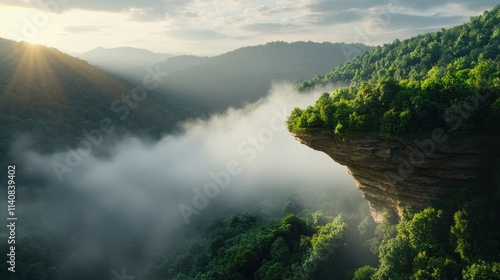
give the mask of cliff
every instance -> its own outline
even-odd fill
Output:
[[[456,190],[463,187],[474,187],[492,177],[492,171],[500,155],[498,145],[500,137],[496,136],[476,135],[469,134],[451,137],[441,130],[436,130],[427,135],[415,136],[384,136],[371,134],[359,135],[349,135],[338,137],[326,132],[307,132],[293,133],[297,140],[313,149],[324,152],[337,162],[348,167],[349,173],[354,177],[357,186],[369,203],[372,215],[376,222],[381,222],[384,214],[389,211],[401,214],[402,209],[407,206],[419,208],[427,206],[430,202],[447,199]]]

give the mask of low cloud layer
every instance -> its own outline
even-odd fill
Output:
[[[39,200],[25,206],[35,212],[46,211],[62,226],[70,227],[75,234],[94,242],[99,246],[103,239],[112,243],[126,232],[126,235],[139,235],[144,243],[144,253],[170,246],[179,236],[179,231],[195,219],[210,219],[214,215],[223,215],[235,211],[245,211],[256,209],[258,202],[266,201],[260,207],[265,210],[265,204],[271,204],[270,208],[281,208],[282,201],[269,199],[271,194],[318,193],[330,188],[354,188],[354,184],[345,167],[339,165],[325,155],[297,142],[289,133],[284,122],[290,111],[297,106],[303,107],[313,103],[320,94],[308,95],[295,93],[290,85],[275,86],[271,97],[240,110],[232,110],[207,120],[200,120],[184,124],[184,132],[178,135],[166,137],[154,143],[136,138],[127,139],[110,148],[108,157],[85,156],[80,164],[71,167],[71,172],[65,172],[60,183],[53,169],[54,163],[66,164],[68,154],[80,151],[66,151],[48,156],[26,151],[22,153],[27,176],[38,182],[45,182],[37,185],[40,192]]]
[[[207,183],[216,182],[217,174],[229,173],[229,177],[220,175],[224,182],[229,181],[220,192],[239,193],[244,197],[265,187],[305,184],[311,182],[322,187],[346,184],[352,182],[344,167],[336,164],[323,153],[317,152],[298,142],[287,131],[285,121],[290,111],[297,106],[303,107],[314,102],[318,96],[293,93],[292,87],[283,85],[275,88],[273,96],[240,110],[230,110],[222,115],[217,115],[206,121],[202,120],[186,123],[182,135],[168,136],[155,144],[136,138],[127,139],[110,149],[108,158],[97,158],[93,156],[83,156],[81,163],[69,165],[68,156],[82,151],[66,151],[47,157],[32,153],[25,154],[25,160],[31,172],[42,176],[53,185],[62,185],[79,191],[96,194],[96,199],[111,207],[118,201],[127,209],[142,208],[152,199],[162,201],[166,204],[174,204],[176,210],[179,202],[190,203],[197,187],[201,192]],[[60,166],[68,167],[68,171],[61,172]],[[217,198],[212,198],[211,205],[219,202]],[[234,172],[228,172],[228,165],[233,166]],[[180,216],[177,210],[172,212],[173,216]]]

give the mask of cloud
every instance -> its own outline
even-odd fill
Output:
[[[476,10],[484,8],[490,8],[498,5],[498,1],[492,0],[483,1],[467,0],[448,0],[444,1],[424,0],[419,1],[403,0],[338,0],[334,1],[326,0],[314,0],[306,4],[305,7],[312,12],[321,12],[325,13],[345,11],[350,9],[367,10],[375,8],[394,7],[408,8],[417,11],[428,11],[451,4],[459,5],[469,9],[473,9]]]
[[[90,32],[101,31],[101,30],[106,27],[100,26],[69,26],[65,28],[64,31],[71,33],[75,33],[77,34],[86,32]]]
[[[257,6],[249,9],[248,8],[247,13],[252,13],[257,14],[261,16],[273,17],[282,14],[292,13],[296,12],[300,8],[296,5],[274,6],[264,5],[260,5],[262,6]]]
[[[247,2],[236,0],[217,0],[206,2],[194,0],[111,0],[104,1],[94,0],[46,0],[42,1],[32,0],[21,1],[17,0],[0,0],[0,4],[11,6],[22,6],[45,10],[57,13],[72,9],[78,9],[131,14],[131,18],[138,21],[154,21],[169,18],[192,18],[208,9],[214,11],[217,17],[234,17],[242,13],[240,9],[244,8],[254,14],[263,17],[275,18],[281,15],[287,17],[305,16],[309,18],[315,17],[318,24],[327,24],[348,23],[358,18],[352,16],[368,14],[370,10],[391,7],[399,7],[403,9],[408,9],[418,12],[430,11],[448,5],[455,5],[467,10],[479,10],[493,7],[499,3],[495,0],[476,1],[472,0],[448,0],[444,1],[424,0],[420,1],[398,0],[338,0],[334,1],[328,0],[292,1],[284,0],[276,1],[272,4],[262,5],[262,2]]]
[[[86,156],[80,164],[71,166],[72,172],[64,174],[62,184],[57,180],[52,167],[55,161],[64,165],[69,155],[79,151],[69,151],[48,155],[41,155],[30,151],[18,152],[26,169],[25,177],[37,182],[38,189],[46,189],[46,195],[39,194],[33,206],[23,205],[24,209],[33,209],[39,213],[51,212],[46,217],[57,220],[60,226],[67,227],[58,213],[63,213],[72,226],[77,218],[78,226],[98,236],[108,235],[123,238],[125,234],[138,235],[145,243],[144,250],[156,250],[163,246],[174,246],[176,231],[185,226],[186,214],[180,211],[181,203],[200,212],[187,215],[189,220],[230,212],[252,210],[258,202],[269,200],[271,194],[282,193],[287,194],[300,190],[306,194],[319,193],[326,189],[346,187],[354,189],[354,183],[346,168],[337,164],[326,155],[311,149],[295,140],[286,129],[284,120],[293,107],[311,105],[320,94],[307,95],[294,93],[292,86],[283,86],[274,87],[274,95],[242,110],[230,110],[225,114],[185,124],[183,133],[166,137],[154,143],[135,138],[126,139],[110,148],[108,158]],[[206,197],[206,205],[199,209],[194,199],[201,194]],[[269,201],[273,208],[281,209],[280,201]],[[54,191],[58,193],[58,199],[51,197]],[[113,219],[113,226],[109,226],[109,219]],[[240,170],[234,174],[228,170]]]
[[[442,7],[448,5],[457,5],[461,6],[467,10],[473,10],[478,11],[482,9],[491,8],[499,4],[498,1],[494,0],[474,1],[476,0],[455,0],[439,1],[425,0],[423,1],[401,1],[402,6],[412,8],[418,10],[429,11],[438,7]]]
[[[357,30],[361,30],[366,33],[365,27],[378,17],[390,14],[392,22],[379,28],[377,34],[367,44],[381,44],[389,42],[401,36],[407,38],[423,32],[433,31],[455,24],[460,24],[467,21],[466,16],[476,15],[481,11],[495,6],[497,1],[447,0],[443,1],[375,0],[286,0],[266,1],[214,0],[209,1],[191,0],[123,0],[98,1],[94,0],[42,0],[43,3],[60,3],[56,5],[46,5],[46,10],[62,13],[71,9],[75,10],[60,16],[69,22],[66,18],[75,15],[75,22],[71,25],[80,26],[102,25],[113,29],[116,35],[112,38],[105,32],[97,30],[85,32],[74,27],[67,30],[58,30],[59,34],[65,34],[77,32],[86,38],[84,43],[76,45],[63,38],[59,38],[59,47],[67,49],[76,48],[81,50],[95,48],[93,37],[105,38],[110,45],[117,45],[132,41],[149,42],[134,46],[144,48],[151,48],[162,52],[165,47],[200,54],[213,54],[220,53],[248,45],[260,44],[270,40],[296,41],[300,40],[327,41],[345,41],[352,42]],[[41,9],[36,0],[0,0],[0,4],[8,5],[25,6]],[[103,11],[115,13],[108,18],[104,18],[101,13],[86,12],[82,10]],[[47,44],[56,44],[54,39],[39,40]],[[22,32],[23,26],[19,26],[13,29],[15,34]],[[402,19],[406,14],[408,19]]]
[[[390,13],[394,19],[394,23],[403,24],[402,26],[408,26],[408,22],[406,22],[399,16],[404,15],[396,11],[409,8],[414,11],[422,11],[446,5],[446,2],[426,1],[397,1],[377,0],[373,1],[363,0],[340,0],[335,2],[323,0],[317,0],[306,3],[304,7],[308,12],[301,17],[303,21],[312,24],[326,26],[338,24],[345,24],[367,20],[375,16],[379,13]],[[419,22],[416,21],[421,20],[420,25],[425,26],[430,24],[424,20],[431,20],[431,24],[435,24],[441,21],[447,24],[450,22],[458,23],[459,17],[450,17],[424,16],[413,14],[404,14],[408,17],[411,26],[417,26]]]
[[[333,2],[324,0],[315,0],[317,1],[312,1],[305,6],[310,12],[319,13],[329,13],[333,12],[336,13],[351,9],[357,8],[361,8],[366,9],[374,6],[378,6],[385,1],[355,1],[356,0],[348,1],[342,0]]]
[[[339,12],[323,13],[309,13],[302,17],[303,21],[314,25],[327,26],[338,24],[343,24],[355,22],[363,19],[363,15],[355,11],[350,10],[350,11]]]
[[[229,37],[225,35],[220,33],[213,30],[203,29],[179,29],[175,30],[167,30],[166,35],[183,40],[194,41],[216,40],[228,38]]]
[[[148,21],[164,19],[167,16],[174,16],[183,13],[186,9],[195,0],[108,0],[104,1],[96,0],[32,0],[21,1],[15,0],[0,0],[0,4],[11,6],[18,6],[29,7],[37,9],[42,9],[48,12],[55,13],[60,13],[71,9],[75,9],[121,13],[126,12],[130,14],[133,19],[143,21]]]
[[[286,33],[295,32],[299,31],[300,26],[296,25],[297,24],[277,23],[251,23],[253,24],[249,24],[242,26],[243,29],[248,31],[255,32],[265,33],[269,34],[282,33]]]
[[[246,16],[259,19],[241,26],[245,30],[266,33],[279,33],[290,32],[296,30],[310,30],[319,26],[325,27],[346,24],[361,23],[366,20],[369,20],[380,13],[389,13],[394,15],[394,23],[404,23],[403,26],[410,26],[414,27],[418,26],[418,20],[422,20],[421,24],[421,28],[425,28],[432,25],[438,25],[441,21],[444,25],[457,24],[466,20],[457,16],[440,16],[425,14],[439,7],[443,7],[449,4],[454,4],[461,7],[468,8],[476,3],[475,1],[399,1],[375,0],[340,0],[336,1],[324,0],[301,1],[291,2],[285,0],[276,2],[276,5],[262,5],[249,8],[246,11]],[[402,10],[409,18],[409,24],[398,17],[403,14]],[[488,7],[494,6],[494,3],[483,4],[481,6]]]
[[[406,14],[392,14],[388,23],[387,28],[396,30],[401,29],[418,28],[422,29],[435,28],[440,28],[452,25],[456,25],[467,20],[461,16],[441,16],[437,15],[427,16],[412,15]]]

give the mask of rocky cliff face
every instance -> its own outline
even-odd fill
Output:
[[[393,211],[399,214],[405,206],[424,207],[432,201],[447,199],[456,189],[468,186],[473,187],[487,179],[492,177],[492,171],[497,161],[500,157],[499,149],[500,137],[474,135],[450,136],[440,129],[426,135],[418,136],[400,136],[350,135],[341,138],[325,132],[313,132],[295,133],[294,136],[302,143],[314,149],[324,152],[337,162],[348,167],[349,172],[354,178],[358,187],[369,203],[373,217],[377,222],[381,222],[384,214],[388,211]]]

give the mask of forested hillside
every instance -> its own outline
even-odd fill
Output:
[[[479,61],[493,60],[498,62],[500,53],[500,8],[497,7],[481,16],[472,17],[469,23],[440,31],[421,35],[402,41],[396,40],[392,43],[376,47],[371,51],[357,57],[351,61],[334,68],[330,72],[319,75],[298,85],[299,90],[305,90],[321,84],[332,83],[346,83],[356,85],[362,82],[383,80],[389,78],[397,80],[414,79],[423,79],[434,66],[445,68],[452,63],[458,63],[460,68],[466,69],[471,68]]]
[[[477,190],[473,193],[464,190],[451,200],[449,204],[432,206],[420,211],[408,209],[400,222],[394,215],[387,215],[384,222],[376,226],[363,205],[348,196],[329,196],[327,202],[329,206],[318,204],[320,210],[299,208],[292,199],[283,206],[283,216],[266,222],[257,214],[236,214],[226,219],[217,219],[194,232],[187,250],[178,253],[175,258],[158,258],[148,265],[145,279],[262,279],[269,280],[292,279],[352,279],[356,280],[415,279],[447,279],[485,280],[498,279],[500,275],[499,242],[500,234],[496,216],[500,213],[495,205],[496,201],[487,194]],[[380,263],[377,268],[377,255]]]
[[[292,43],[274,42],[263,45],[246,47],[207,59],[201,63],[177,71],[171,72],[175,58],[170,59],[151,68],[160,69],[166,74],[161,83],[161,89],[170,94],[174,94],[188,99],[194,104],[200,104],[207,113],[220,112],[231,106],[238,107],[254,102],[267,95],[273,82],[287,81],[295,83],[328,70],[333,66],[339,65],[353,58],[349,55],[359,55],[372,48],[359,44],[299,42]],[[145,72],[137,72],[136,80],[141,81]],[[130,78],[130,72],[125,77]],[[200,58],[195,62],[200,62]]]
[[[98,67],[106,71],[117,72],[132,68],[142,67],[161,62],[173,56],[174,55],[159,53],[155,53],[148,50],[128,47],[114,48],[107,48],[99,47],[92,50],[75,55],[79,58],[89,62],[89,63]]]
[[[64,49],[96,48],[95,44],[144,46],[155,50],[161,47],[187,53],[222,52],[232,46],[253,45],[211,57],[184,55],[174,57],[137,48],[95,49],[77,58],[50,47],[0,38],[0,210],[0,220],[5,221],[0,232],[0,280],[346,280],[427,280],[500,280],[500,56],[500,5],[464,24],[375,47],[358,44],[303,41],[259,43],[269,40],[335,40],[357,36],[357,25],[382,24],[376,39],[381,41],[464,22],[464,15],[478,15],[480,10],[498,3],[466,1],[331,1],[164,1],[52,1],[41,6],[30,1],[2,2],[2,15],[8,15],[2,35],[24,39],[43,42]],[[384,13],[388,21],[375,17]]]
[[[172,98],[153,90],[147,90],[144,86],[135,87],[123,80],[119,80],[81,60],[72,57],[52,48],[0,39],[0,100],[0,129],[2,137],[0,141],[0,162],[6,162],[10,145],[22,135],[30,135],[31,139],[37,149],[47,152],[69,147],[75,147],[84,137],[84,131],[101,130],[103,119],[107,127],[113,127],[114,135],[122,135],[128,133],[158,138],[164,133],[173,129],[178,121],[197,114],[188,104],[179,99]],[[151,77],[151,83],[155,82]]]
[[[10,144],[22,135],[29,133],[31,142],[40,150],[46,152],[77,146],[80,141],[85,139],[86,132],[100,129],[102,121],[106,119],[105,123],[112,123],[114,136],[129,134],[157,138],[174,130],[178,122],[191,118],[204,117],[232,106],[240,106],[266,96],[272,81],[285,79],[298,81],[321,71],[332,65],[339,64],[347,60],[340,47],[354,47],[360,52],[369,49],[363,46],[305,43],[273,43],[263,46],[245,48],[214,58],[184,56],[172,58],[164,63],[152,66],[149,71],[135,69],[124,74],[131,82],[118,78],[102,71],[82,60],[72,57],[52,48],[0,39],[0,51],[3,55],[0,61],[0,106],[2,121],[0,128],[2,132],[0,162],[6,162]]]
[[[273,200],[274,207],[281,207],[281,213],[276,213],[271,217],[255,211],[247,213],[235,213],[229,217],[216,219],[206,223],[198,222],[197,228],[190,230],[190,241],[185,246],[188,250],[181,250],[176,257],[164,259],[158,258],[148,265],[146,279],[264,279],[268,280],[279,279],[344,279],[348,276],[352,277],[355,269],[364,265],[376,265],[376,258],[366,240],[374,238],[375,224],[369,215],[366,203],[356,190],[343,191],[333,188],[326,193],[312,194],[313,207],[308,208],[290,195],[287,201],[282,205]]]
[[[471,18],[469,23],[446,30],[427,34],[381,46],[325,74],[320,75],[297,86],[303,90],[327,83],[349,83],[351,87],[337,89],[331,93],[324,93],[314,105],[304,109],[296,108],[288,118],[288,127],[291,132],[319,135],[326,134],[349,143],[350,136],[395,137],[399,135],[414,136],[423,133],[427,135],[437,130],[450,139],[457,135],[477,135],[498,136],[500,115],[500,5],[481,16]],[[362,266],[353,274],[353,279],[500,279],[500,246],[499,209],[500,187],[498,149],[492,148],[491,160],[498,162],[483,178],[475,178],[474,184],[465,184],[457,179],[455,192],[439,202],[430,203],[423,209],[406,208],[398,217],[389,213],[382,224],[378,225],[374,239],[368,242],[378,248],[379,267]],[[398,157],[397,151],[391,149],[387,162]],[[394,187],[404,188],[404,180]],[[441,175],[440,170],[432,170],[433,174]],[[413,162],[410,166],[418,168],[419,164]],[[392,184],[387,176],[385,184]],[[444,161],[443,168],[450,162]],[[423,158],[424,165],[429,158]],[[402,188],[400,196],[406,193]],[[410,176],[419,176],[410,172]]]
[[[468,130],[477,128],[492,132],[498,131],[500,111],[500,5],[482,16],[472,18],[471,22],[451,29],[419,36],[402,42],[397,41],[391,44],[379,47],[343,65],[333,69],[330,73],[318,76],[299,85],[301,89],[324,83],[351,80],[351,87],[338,89],[331,94],[324,94],[315,105],[304,110],[296,109],[289,118],[289,129],[293,131],[316,129],[326,130],[339,134],[345,132],[372,132],[395,133],[413,132],[441,127],[451,130]]]
[[[161,69],[162,79],[163,79],[174,72],[187,69],[201,65],[207,62],[211,57],[203,57],[191,55],[183,55],[181,56],[176,56],[169,58],[162,62],[149,65],[145,67],[139,67],[123,70],[118,72],[117,75],[133,82],[137,83],[141,83],[143,78],[148,75],[150,70]]]

